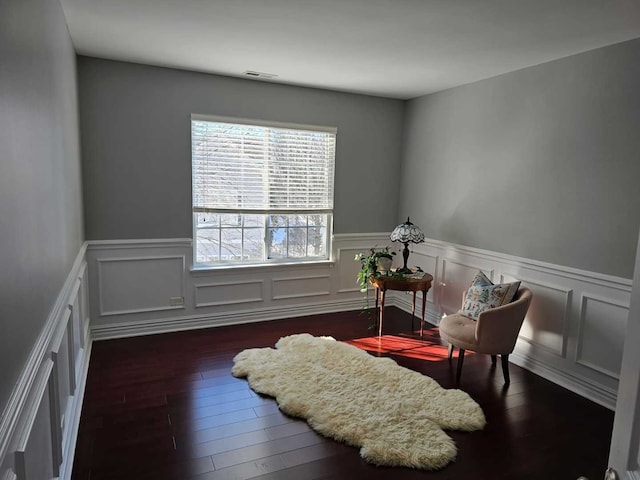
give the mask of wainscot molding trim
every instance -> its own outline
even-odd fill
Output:
[[[556,384],[590,400],[613,411],[615,410],[617,395],[617,391],[613,389],[597,384],[589,379],[571,372],[560,370],[546,363],[540,361],[529,356],[525,357],[516,350],[509,356],[509,360],[513,363],[534,373]]]
[[[617,380],[620,378],[620,372],[615,372],[583,359],[583,350],[585,327],[586,322],[587,304],[589,300],[627,310],[627,317],[630,306],[628,303],[624,303],[597,295],[582,293],[580,301],[580,320],[576,353],[575,358],[576,363]]]
[[[362,303],[361,299],[352,299],[315,303],[308,303],[300,305],[273,307],[232,312],[226,312],[202,315],[196,315],[149,320],[131,321],[105,325],[92,325],[91,330],[91,335],[94,341],[188,330],[275,320],[295,317],[355,310],[361,309]]]
[[[370,232],[368,233],[352,233],[334,234],[333,237],[334,241],[353,240],[359,243],[363,243],[363,241],[374,240],[386,240],[389,244],[392,243],[390,239],[390,232]],[[372,244],[371,247],[375,247]]]
[[[87,337],[86,349],[81,359],[80,368],[79,383],[76,389],[76,393],[74,396],[69,419],[67,424],[69,429],[65,445],[63,445],[62,460],[59,478],[61,480],[71,480],[71,476],[80,421],[89,366],[92,346],[92,341],[90,337]],[[87,334],[91,333],[87,330]]]
[[[438,240],[430,239],[425,239],[425,243],[415,245],[414,248],[418,249],[423,245],[476,257],[483,259],[510,265],[528,268],[528,269],[565,277],[571,279],[593,283],[597,285],[619,289],[630,292],[632,287],[632,279],[625,278],[589,271],[579,269],[511,255],[460,245]]]
[[[535,347],[546,351],[553,355],[566,358],[567,346],[569,333],[570,317],[570,310],[573,293],[573,289],[564,287],[546,282],[533,280],[511,272],[505,272],[503,271],[500,276],[500,283],[508,282],[507,276],[519,280],[524,283],[556,291],[564,294],[564,310],[562,320],[562,342],[559,350],[554,349],[535,340],[519,335],[517,339],[529,343]]]
[[[178,260],[181,262],[180,291],[180,295],[183,299],[185,295],[184,274],[186,263],[186,259],[184,255],[148,255],[144,256],[105,258],[96,260],[97,268],[97,284],[99,300],[99,316],[110,316],[173,310],[179,310],[184,309],[184,305],[172,305],[115,310],[105,310],[103,303],[103,285],[104,281],[102,264],[115,263],[138,262],[170,260]]]
[[[16,433],[16,445],[14,461],[15,472],[19,480],[27,480],[26,451],[28,441],[45,393],[50,381],[50,377],[53,370],[54,362],[50,359],[45,359],[41,365],[32,389],[29,393],[29,398],[23,414],[23,420]]]
[[[616,366],[621,347],[616,344],[614,351],[600,351],[597,347],[600,318],[614,315],[617,328],[611,331],[615,343],[620,339],[624,311],[617,307],[628,308],[632,280],[431,239],[427,239],[424,243],[413,245],[414,261],[435,277],[427,297],[426,321],[437,326],[443,313],[460,309],[460,295],[477,270],[485,271],[492,279],[498,280],[506,276],[531,284],[535,305],[525,321],[527,327],[517,344],[513,359],[521,366],[608,407],[614,404],[617,385]],[[331,261],[317,264],[288,264],[212,269],[186,268],[182,275],[187,289],[183,310],[158,312],[138,311],[118,316],[103,316],[98,309],[102,294],[97,290],[97,262],[116,257],[184,255],[187,263],[191,262],[192,239],[117,240],[89,243],[88,261],[91,284],[92,321],[91,332],[95,340],[253,322],[349,310],[361,310],[363,302],[355,278],[359,265],[353,260],[356,253],[388,245],[397,251],[399,245],[390,241],[389,232],[333,234]],[[145,307],[144,297],[132,290],[131,295],[104,299],[110,310]],[[411,298],[401,292],[392,292],[387,298],[387,304],[411,312]],[[583,295],[612,299],[611,304],[596,304],[585,316],[580,313],[580,301]],[[113,278],[126,280],[128,271],[124,268],[115,272]],[[176,285],[179,279],[173,275],[161,284]],[[213,289],[215,284],[227,282],[219,292]],[[259,293],[255,282],[265,282]],[[584,339],[583,356],[577,351]],[[415,309],[421,317],[421,300]],[[296,283],[285,283],[295,278],[304,279]]]
[[[264,300],[262,295],[264,284],[264,280],[257,280],[255,281],[243,281],[223,282],[196,284],[194,286],[195,308],[241,304],[248,303],[263,302]],[[209,302],[204,302],[200,301],[200,295],[199,291],[206,288],[232,286],[240,286],[246,288],[247,285],[259,285],[260,296],[252,297],[245,297],[241,299]]]
[[[495,269],[484,268],[476,264],[465,263],[459,260],[453,258],[447,257],[442,257],[442,279],[446,284],[447,266],[448,263],[472,270],[482,271],[488,274],[489,279],[493,282],[495,282],[494,276],[495,274]]]
[[[177,238],[175,239],[139,239],[105,240],[90,240],[86,242],[89,250],[99,250],[128,249],[142,248],[146,249],[151,248],[162,248],[181,247],[192,248],[192,238]]]
[[[301,298],[330,295],[330,275],[310,275],[306,276],[273,278],[271,279],[271,291],[275,292],[278,283],[284,283],[292,281],[318,280],[327,279],[327,289],[320,291],[311,291],[302,293],[288,294],[279,294],[281,295],[272,294],[271,300],[281,300],[286,299]]]
[[[10,396],[9,400],[0,420],[0,466],[5,457],[16,428],[18,421],[24,410],[30,392],[34,385],[41,365],[48,353],[48,349],[58,322],[64,311],[67,307],[72,288],[76,283],[81,266],[84,262],[88,242],[84,242],[81,246],[71,269],[36,341],[30,353],[26,363]]]
[[[445,289],[455,283],[455,289],[460,289],[467,283],[458,278],[465,271],[456,272],[453,278],[447,267],[455,262],[465,267],[474,266],[487,273],[498,273],[497,279],[511,277],[530,285],[538,299],[544,299],[545,310],[536,313],[546,316],[539,327],[535,318],[530,318],[531,338],[520,337],[512,357],[514,363],[608,408],[614,408],[617,391],[618,376],[611,355],[620,355],[622,346],[616,346],[611,352],[601,352],[590,347],[588,360],[582,357],[582,344],[594,345],[597,325],[609,315],[615,315],[616,327],[613,340],[621,340],[623,329],[621,325],[624,316],[620,308],[628,309],[633,280],[549,263],[428,239],[422,244],[413,245],[416,252],[440,256],[440,275],[434,275],[434,304],[428,306],[427,317],[437,324],[432,312],[439,314],[446,310],[459,308],[457,295],[445,294]],[[585,314],[585,296],[599,303],[594,315]],[[551,326],[554,337],[537,337],[535,332],[546,333],[545,325]],[[409,302],[398,299],[398,307],[410,312]]]
[[[86,294],[88,278],[87,265],[85,259],[88,243],[83,242],[66,279],[34,344],[1,418],[0,427],[0,465],[5,471],[0,470],[0,478],[22,480],[26,478],[31,467],[26,463],[39,458],[51,458],[52,464],[47,467],[55,478],[70,480],[91,348],[91,340],[88,328],[88,307]],[[49,441],[44,444],[31,442],[30,438],[36,430],[41,433],[49,431]],[[61,399],[61,385],[65,385],[65,397]]]

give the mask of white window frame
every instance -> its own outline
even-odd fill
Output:
[[[203,269],[291,264],[320,263],[332,261],[333,216],[334,210],[333,199],[335,192],[335,153],[336,145],[334,145],[331,185],[331,208],[319,210],[271,209],[261,210],[233,209],[217,208],[215,213],[224,214],[252,214],[265,216],[264,235],[264,257],[262,261],[245,262],[241,261],[220,261],[201,263],[197,263],[197,252],[198,248],[197,241],[198,227],[196,219],[197,209],[194,205],[193,192],[193,155],[191,156],[192,194],[192,207],[193,269]],[[268,258],[269,247],[267,238],[269,229],[268,215],[295,215],[293,214],[308,215],[327,215],[325,250],[326,255],[322,257],[296,257]],[[192,132],[193,121],[215,122],[237,124],[260,127],[266,127],[323,132],[331,134],[337,137],[337,127],[290,123],[252,119],[211,115],[191,114],[190,123],[190,132]],[[245,228],[241,228],[243,237]],[[307,235],[310,228],[307,224]],[[193,138],[190,133],[190,143]]]

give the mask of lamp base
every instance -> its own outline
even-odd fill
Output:
[[[405,267],[400,268],[396,269],[396,273],[405,274],[410,274],[414,272],[410,269]]]
[[[402,253],[403,255],[403,259],[404,263],[402,268],[397,270],[401,273],[411,273],[409,267],[408,269],[407,265],[409,254],[408,242],[403,242],[404,246],[403,252]]]

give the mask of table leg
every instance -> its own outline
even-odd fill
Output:
[[[420,330],[420,334],[421,340],[423,337],[423,329],[425,318],[426,306],[426,302],[427,290],[423,290],[422,293],[422,316]]]
[[[384,311],[385,297],[385,289],[380,289],[381,293],[380,309],[379,318],[379,338],[382,334],[383,316]]]
[[[414,323],[415,311],[416,295],[416,291],[413,291],[412,306],[411,328],[411,332],[413,335],[414,329]]]
[[[376,327],[379,321],[379,309],[378,311],[379,303],[379,293],[380,289],[378,287],[374,287],[375,299],[375,307],[374,314]]]

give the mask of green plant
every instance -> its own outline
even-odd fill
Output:
[[[357,281],[361,292],[366,293],[367,291],[370,277],[379,275],[377,264],[378,259],[383,257],[392,258],[397,252],[390,251],[388,245],[380,249],[371,248],[369,253],[360,252],[355,256],[354,260],[361,262],[361,268],[357,275]]]
[[[360,262],[361,266],[360,270],[357,274],[357,281],[361,292],[365,294],[362,314],[366,315],[371,322],[369,329],[374,328],[374,323],[370,308],[368,286],[371,277],[379,276],[377,263],[378,259],[383,257],[392,258],[397,252],[390,251],[388,246],[386,246],[378,250],[376,247],[371,248],[368,253],[362,252],[356,254],[354,260]]]

